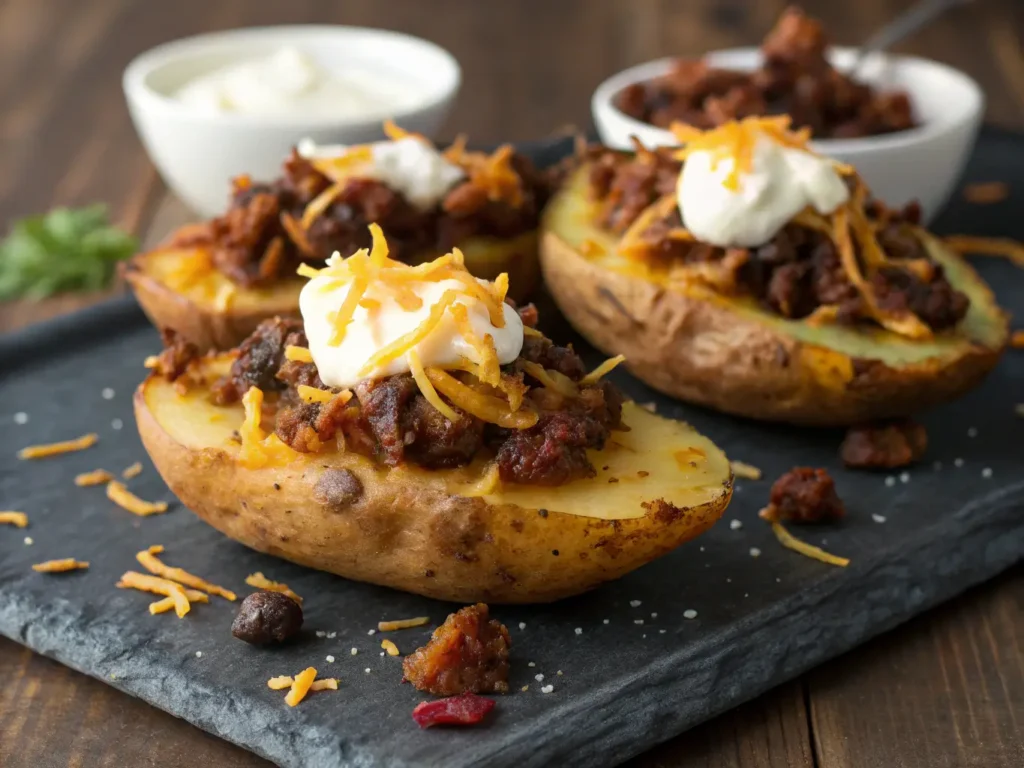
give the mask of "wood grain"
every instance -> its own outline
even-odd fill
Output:
[[[601,80],[625,66],[668,54],[696,55],[710,48],[752,44],[765,32],[788,0],[521,0],[499,3],[476,0],[346,0],[175,0],[0,0],[0,224],[61,204],[108,203],[114,218],[151,246],[190,215],[161,185],[134,134],[120,91],[120,72],[134,55],[160,42],[195,33],[244,25],[319,22],[384,26],[431,39],[450,49],[464,67],[464,88],[446,132],[468,131],[479,142],[538,137],[567,124],[589,125],[589,94]],[[634,760],[631,767],[780,768],[1004,767],[1024,765],[1024,654],[1024,574],[1019,570],[793,683],[780,688]],[[0,765],[9,768],[73,766],[264,766],[268,763],[160,711],[4,640],[0,642]],[[975,77],[987,90],[987,119],[1008,126],[1024,126],[1024,4],[1016,0],[978,0],[971,7],[951,13],[897,50],[944,60]],[[802,4],[826,23],[837,43],[855,43],[913,0],[808,0]],[[103,295],[59,297],[46,303],[0,305],[0,332],[102,299]]]

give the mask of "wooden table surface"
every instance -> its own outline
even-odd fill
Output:
[[[322,22],[389,27],[432,39],[451,50],[464,67],[464,88],[447,134],[465,130],[480,141],[537,138],[567,125],[588,126],[588,95],[603,78],[627,65],[669,54],[698,54],[706,49],[757,42],[786,3],[782,0],[351,0],[174,0],[0,0],[0,224],[62,204],[109,203],[116,221],[153,243],[189,215],[163,187],[132,129],[121,94],[120,73],[133,56],[155,44],[194,33],[245,25]],[[1022,566],[871,643],[639,757],[632,765],[787,768],[1020,768],[1024,761],[1024,570]],[[0,642],[0,767],[13,768],[72,766],[263,766],[266,762],[171,716],[5,640]],[[990,122],[1024,129],[1024,1],[976,0],[972,7],[952,12],[899,50],[947,61],[977,79],[986,89]],[[805,8],[822,18],[839,43],[856,43],[912,0],[806,0]],[[69,296],[37,304],[0,304],[0,333],[98,300],[101,296]]]

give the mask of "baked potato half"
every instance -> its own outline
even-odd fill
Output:
[[[912,340],[883,330],[839,325],[817,326],[769,313],[752,300],[725,296],[699,284],[669,287],[648,266],[620,255],[617,237],[593,225],[595,213],[587,185],[588,167],[581,167],[548,205],[542,224],[541,267],[548,289],[567,318],[593,345],[610,354],[626,353],[626,366],[641,379],[666,394],[742,416],[807,425],[837,426],[903,415],[956,398],[978,384],[997,362],[1008,339],[1007,317],[996,304],[991,291],[970,266],[931,235],[920,233],[933,259],[943,267],[951,284],[970,298],[970,310],[954,331],[940,333],[928,340]]]
[[[147,316],[156,328],[172,328],[179,336],[195,344],[200,351],[229,349],[239,344],[265,319],[275,316],[298,316],[298,297],[305,279],[294,276],[265,287],[239,287],[209,264],[209,254],[202,245],[179,246],[172,243],[137,255],[124,265],[123,274]],[[473,237],[461,245],[467,268],[477,277],[493,280],[502,272],[509,274],[509,296],[521,301],[535,289],[540,276],[538,260],[538,232],[532,231],[508,240],[486,237]],[[434,260],[439,254],[424,253],[415,262]]]
[[[481,465],[432,472],[410,465],[389,469],[355,453],[290,453],[286,458],[255,469],[241,461],[236,435],[244,420],[243,406],[213,406],[207,388],[195,383],[183,394],[169,380],[152,374],[135,392],[134,407],[142,441],[168,487],[199,517],[228,536],[256,550],[345,577],[447,600],[521,603],[553,601],[594,588],[667,553],[713,526],[731,498],[731,472],[726,457],[713,443],[682,423],[664,419],[628,402],[622,416],[631,431],[617,432],[605,449],[590,456],[598,475],[554,488],[509,485],[480,496]],[[229,354],[201,361],[207,371],[230,361]],[[273,417],[264,411],[264,424]]]

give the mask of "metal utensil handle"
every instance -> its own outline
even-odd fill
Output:
[[[847,71],[852,77],[870,54],[884,50],[914,33],[925,26],[942,13],[953,7],[971,2],[973,0],[920,0],[920,1],[870,37],[858,50],[853,64]]]

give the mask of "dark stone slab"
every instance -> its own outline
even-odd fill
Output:
[[[513,631],[513,694],[501,698],[490,723],[471,731],[418,730],[409,714],[422,697],[401,680],[400,660],[379,655],[380,636],[368,634],[378,620],[425,614],[440,622],[454,606],[317,573],[249,551],[208,528],[177,503],[164,516],[138,519],[108,503],[102,488],[75,488],[73,475],[99,466],[115,472],[145,457],[134,429],[129,400],[157,338],[133,303],[122,300],[0,340],[0,508],[24,510],[32,518],[30,529],[0,528],[0,633],[287,766],[469,766],[612,765],[836,655],[1016,563],[1024,551],[1024,470],[1020,446],[1023,423],[1012,415],[1024,375],[1024,352],[1011,352],[984,386],[959,402],[925,415],[932,445],[925,463],[887,485],[886,475],[845,472],[835,458],[840,433],[758,425],[668,401],[621,372],[616,380],[640,402],[657,401],[660,413],[689,420],[734,456],[761,467],[769,479],[798,463],[828,466],[851,512],[843,525],[803,530],[810,539],[852,559],[849,569],[830,568],[782,549],[755,514],[765,501],[769,481],[740,481],[733,504],[713,532],[629,576],[588,595],[549,606],[494,609]],[[214,598],[184,619],[147,615],[148,596],[113,588],[122,571],[135,567],[134,553],[156,542],[167,546],[166,560],[244,593],[244,575],[260,569],[306,596],[307,629],[299,642],[279,650],[258,650],[233,639],[229,630],[236,606]],[[941,230],[1024,237],[1024,226],[1013,214],[1024,209],[1024,140],[989,131],[967,172],[975,180],[1010,180],[1015,198],[985,209],[955,204],[938,225]],[[317,694],[292,710],[264,682],[311,665],[341,680],[340,691]],[[100,433],[100,445],[83,452],[36,462],[19,462],[14,451],[23,445],[66,438],[91,431]],[[1007,307],[1024,314],[1024,273],[994,259],[978,261]],[[92,561],[89,571],[49,577],[31,572],[31,563],[67,555]],[[130,484],[143,498],[171,498],[146,460],[146,471]],[[391,634],[404,653],[426,640],[430,628]],[[570,333],[552,309],[544,313],[551,335]],[[536,673],[555,689],[543,695]],[[27,424],[15,424],[16,412],[28,413]]]

